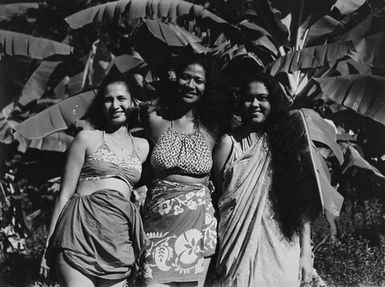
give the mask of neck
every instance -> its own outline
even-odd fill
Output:
[[[188,118],[189,119],[194,120],[196,116],[196,108],[195,106],[191,107],[185,106],[175,106],[175,107],[173,110],[173,115],[174,119],[184,118]]]
[[[123,126],[108,126],[105,130],[105,132],[109,134],[113,134],[124,135],[128,133],[128,130],[126,126],[122,125]]]

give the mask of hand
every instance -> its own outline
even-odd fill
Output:
[[[312,252],[308,251],[310,252],[301,252],[299,264],[299,280],[301,283],[300,287],[301,286],[307,286],[307,284],[311,283],[312,279],[313,269],[313,263]]]
[[[43,278],[47,279],[49,274],[50,267],[48,266],[45,252],[44,253],[42,257],[40,268],[40,274]]]

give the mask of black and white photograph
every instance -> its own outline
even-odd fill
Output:
[[[0,286],[9,287],[385,287],[385,0],[0,0]]]

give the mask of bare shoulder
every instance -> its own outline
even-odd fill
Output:
[[[217,144],[218,146],[229,147],[232,145],[232,140],[230,135],[229,134],[225,134],[223,135],[218,139]]]
[[[88,153],[91,153],[101,144],[102,140],[102,132],[98,130],[81,130],[76,136],[74,143],[75,144],[82,147],[88,151]]]
[[[149,153],[149,149],[150,149],[149,143],[147,139],[139,137],[133,137],[133,139],[136,151],[138,154],[142,162],[144,162],[146,159]]]

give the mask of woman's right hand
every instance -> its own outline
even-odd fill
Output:
[[[40,274],[42,277],[47,279],[49,274],[50,266],[49,268],[46,256],[46,250],[45,250],[43,255],[42,258],[40,266]]]

